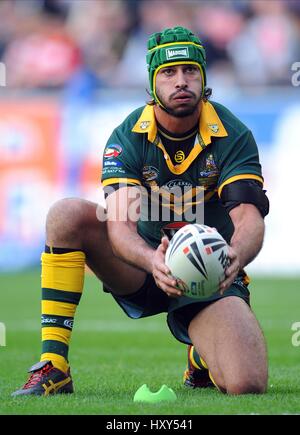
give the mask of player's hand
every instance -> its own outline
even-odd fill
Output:
[[[161,239],[161,243],[156,250],[153,258],[152,267],[152,273],[155,280],[157,286],[165,292],[168,296],[173,297],[178,297],[182,295],[182,291],[176,287],[176,280],[171,275],[170,269],[166,266],[165,261],[165,256],[169,243],[168,237],[164,237]]]
[[[230,261],[229,265],[225,271],[225,278],[223,282],[220,285],[219,292],[220,290],[221,295],[229,288],[237,276],[239,272],[240,268],[240,263],[237,252],[231,247],[229,245],[228,256]]]

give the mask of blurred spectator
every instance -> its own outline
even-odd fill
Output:
[[[229,53],[237,73],[238,82],[243,85],[251,85],[284,84],[290,83],[290,67],[295,58],[296,48],[296,29],[287,10],[288,2],[277,0],[262,0],[249,3],[253,13],[253,17],[248,21],[243,31],[228,46]]]
[[[16,16],[20,26],[15,32],[15,37],[7,46],[3,59],[7,68],[7,81],[9,87],[17,87],[22,88],[62,86],[68,82],[81,63],[81,59],[80,52],[74,40],[70,36],[66,30],[65,25],[65,12],[55,4],[54,0],[45,2],[36,2],[35,5],[40,5],[40,10],[34,7],[29,10],[33,13],[30,15],[24,6],[24,2],[21,8],[16,9]],[[28,2],[27,7],[32,3]]]
[[[195,9],[194,19],[195,27],[205,46],[209,64],[212,64],[216,62],[225,60],[229,61],[227,50],[227,46],[238,36],[242,29],[244,24],[244,19],[242,14],[234,10],[227,7],[226,8],[221,6],[217,8],[209,5],[203,7],[201,4]]]
[[[107,85],[114,71],[117,66],[127,40],[129,31],[131,24],[130,17],[126,6],[126,2],[119,0],[103,0],[97,1],[77,0],[73,2],[68,22],[68,27],[71,33],[76,40],[83,53],[85,68],[96,76],[103,85]]]
[[[295,58],[294,56],[293,62],[300,62],[300,1],[298,0],[287,0],[288,2],[288,6],[295,31],[295,37],[293,42],[295,49],[294,48],[295,54]]]
[[[145,62],[146,46],[149,35],[164,28],[179,25],[187,27],[200,36],[206,48],[208,69],[208,84],[214,87],[217,83],[224,88],[239,85],[245,86],[262,85],[281,85],[290,84],[291,64],[300,59],[300,0],[84,0],[0,0],[0,59],[7,64],[7,81],[9,87],[26,88],[48,88],[67,87],[68,95],[89,97],[98,87],[130,87],[140,89],[149,86]]]
[[[17,25],[17,17],[15,11],[15,3],[11,0],[2,0],[0,3],[0,15],[1,19],[0,34],[0,59],[1,59],[8,43],[11,41],[14,36]]]
[[[193,16],[194,26],[204,45],[207,57],[208,83],[211,86],[231,86],[234,82],[234,74],[232,62],[229,57],[227,49],[228,45],[238,37],[242,30],[245,24],[245,18],[240,8],[234,8],[234,2],[211,2],[199,2],[195,8]]]
[[[139,25],[137,29],[133,32],[128,41],[119,64],[111,82],[114,86],[127,87],[148,87],[148,82],[146,64],[147,42],[150,34],[161,31],[164,27],[172,27],[178,25],[184,26],[190,28],[191,20],[192,7],[194,3],[187,0],[184,2],[176,0],[169,2],[162,0],[146,0],[137,2],[138,10],[138,19]]]

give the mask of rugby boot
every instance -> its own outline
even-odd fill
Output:
[[[193,355],[193,346],[189,345],[188,348],[188,364],[187,368],[184,373],[183,380],[185,386],[192,388],[209,388],[215,386],[211,379],[209,375],[209,371],[205,363],[201,358],[201,366],[197,364],[194,360]]]
[[[28,380],[21,389],[15,391],[12,395],[14,397],[22,395],[31,395],[46,396],[52,394],[69,394],[74,392],[72,378],[71,379],[70,369],[67,374],[56,368],[55,368],[50,360],[48,360],[39,362],[31,367],[28,372],[30,375]]]

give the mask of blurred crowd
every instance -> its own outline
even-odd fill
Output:
[[[188,27],[200,37],[206,47],[208,70],[208,84],[218,80],[224,86],[236,85],[245,86],[291,85],[291,64],[300,60],[300,4],[299,0],[111,0],[0,0],[0,61],[6,65],[7,86],[11,88],[25,88],[68,89],[76,94],[84,94],[100,88],[147,88],[147,75],[145,58],[147,40],[150,34],[177,25]]]

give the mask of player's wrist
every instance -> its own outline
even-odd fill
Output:
[[[150,248],[145,252],[143,264],[144,262],[144,267],[143,267],[146,272],[152,275],[155,267],[155,250],[149,247]]]
[[[229,257],[232,263],[233,258],[236,263],[238,263],[239,267],[239,269],[242,269],[244,266],[244,253],[242,248],[240,244],[238,244],[232,243],[231,245],[230,243]]]

